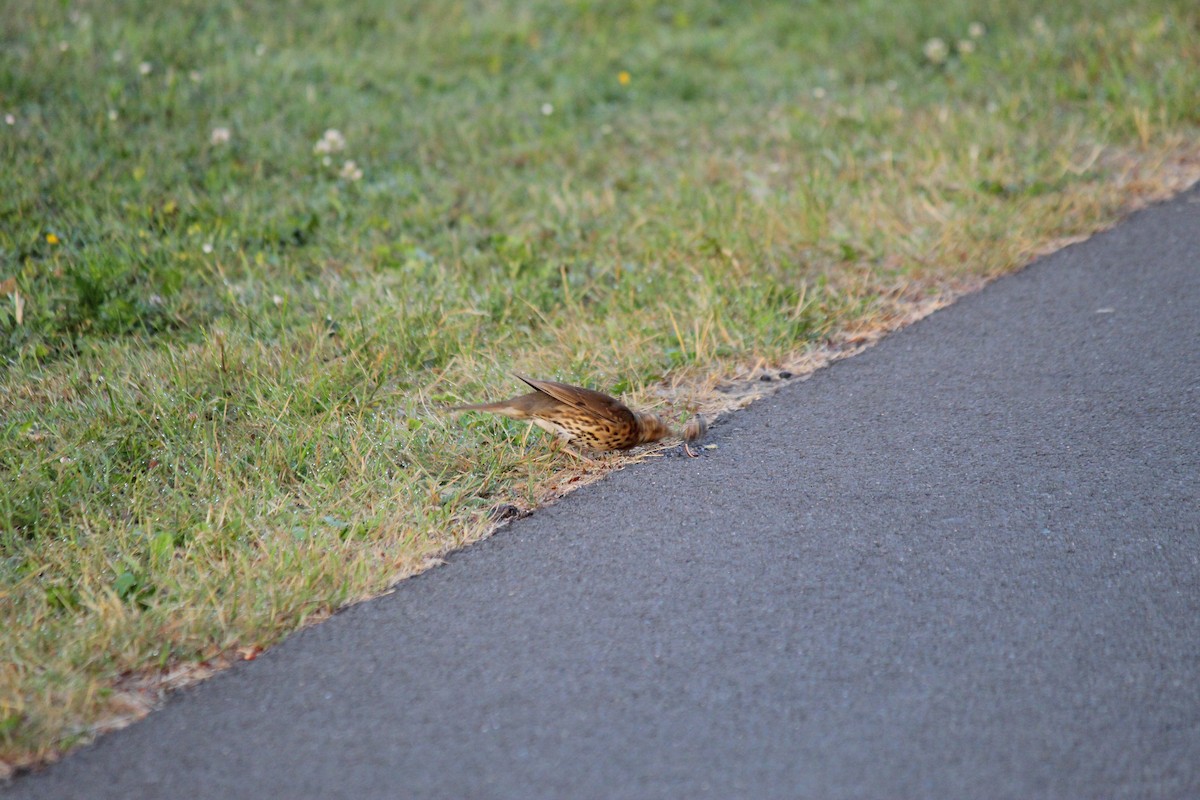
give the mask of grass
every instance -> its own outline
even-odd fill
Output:
[[[650,391],[657,383],[710,384],[885,325],[918,304],[1016,268],[1049,242],[1105,226],[1137,200],[1179,187],[1200,152],[1200,9],[1190,0],[1067,0],[1050,11],[1016,0],[834,4],[683,2],[388,3],[381,0],[173,3],[9,0],[0,34],[0,427],[0,764],[32,764],[144,709],[148,691],[257,649],[341,605],[376,592],[489,529],[488,509],[499,503],[537,504],[570,462],[521,425],[480,417],[442,418],[433,406],[517,392],[511,370],[606,388],[681,418],[689,409]]]

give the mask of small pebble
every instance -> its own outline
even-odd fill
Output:
[[[493,507],[489,513],[489,518],[494,521],[501,521],[514,518],[520,516],[520,509],[514,505],[505,503]]]

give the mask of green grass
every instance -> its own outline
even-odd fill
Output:
[[[260,646],[348,601],[365,596],[487,530],[487,509],[500,502],[536,503],[569,460],[508,421],[437,415],[436,404],[517,393],[510,370],[584,383],[662,406],[648,386],[734,375],[761,359],[776,364],[849,333],[880,326],[905,305],[1017,268],[1047,242],[1109,223],[1132,202],[1172,186],[1197,154],[1200,106],[1200,10],[1192,0],[1069,0],[1048,11],[1018,0],[827,2],[404,3],[364,0],[175,4],[9,0],[0,34],[0,428],[0,763],[43,758],[131,708],[130,682]],[[341,132],[344,149],[315,152],[329,128]]]

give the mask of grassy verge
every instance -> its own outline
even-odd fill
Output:
[[[520,426],[482,418],[442,419],[431,406],[516,391],[509,370],[597,386],[664,407],[655,384],[702,385],[895,323],[906,309],[1017,267],[1048,242],[1110,223],[1122,209],[1195,173],[1200,107],[1200,9],[1190,0],[1068,0],[1048,12],[1016,0],[830,3],[606,3],[176,2],[12,2],[0,27],[0,482],[0,764],[43,758],[143,709],[148,691],[259,647],[344,603],[372,593],[487,530],[487,510],[498,503],[536,504],[568,463]]]

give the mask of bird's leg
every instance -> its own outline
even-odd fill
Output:
[[[553,450],[563,452],[570,456],[591,466],[596,466],[598,462],[577,452],[568,445],[566,440],[560,436],[555,436],[551,445]]]
[[[568,454],[590,466],[597,466],[599,462],[584,455],[576,451],[569,447],[564,445],[562,448],[563,452]]]

